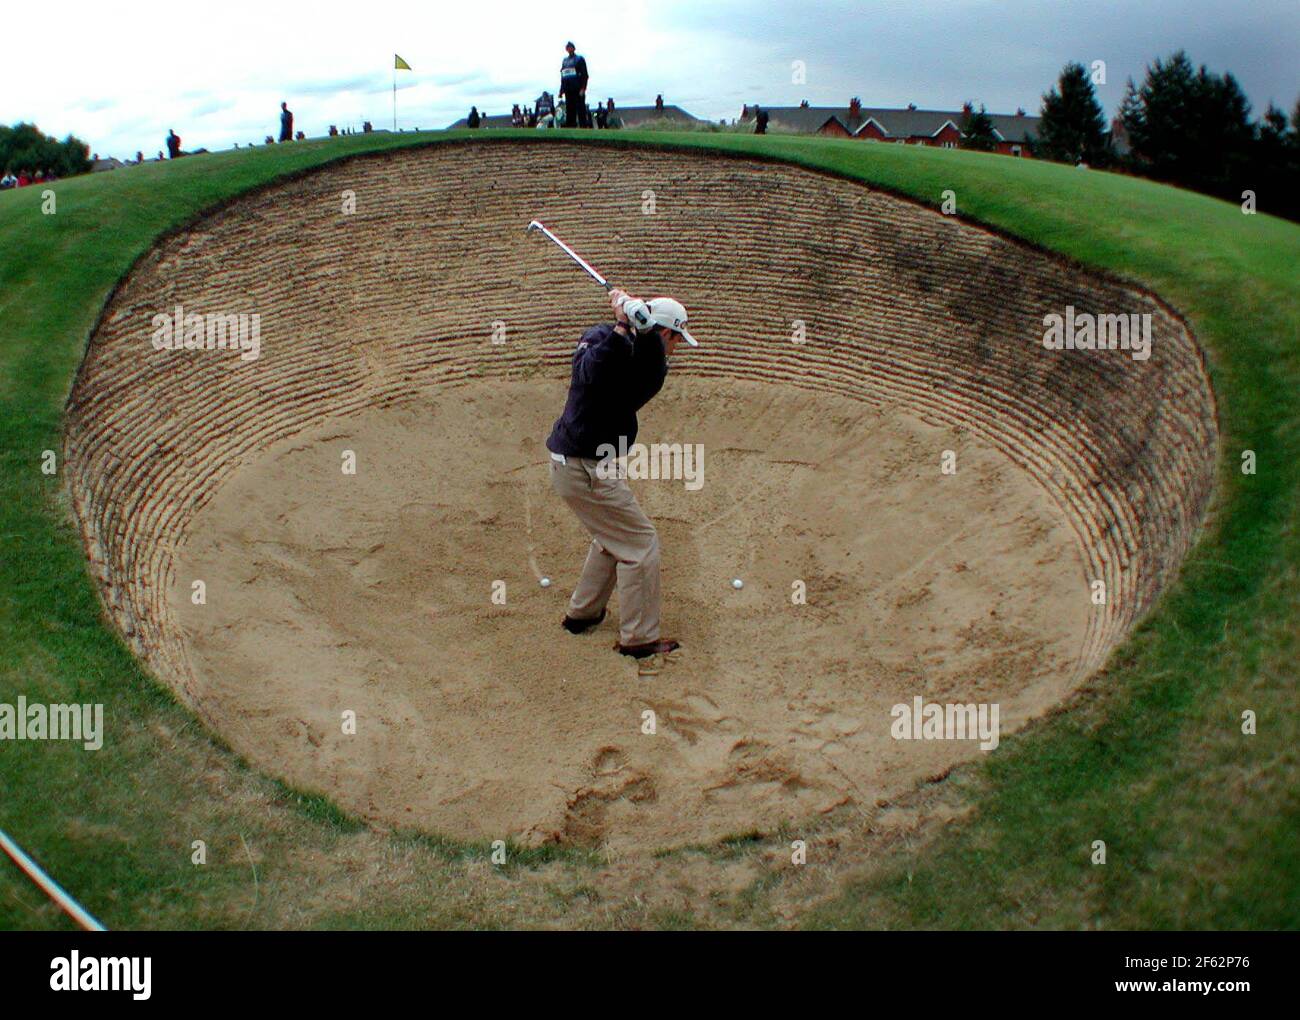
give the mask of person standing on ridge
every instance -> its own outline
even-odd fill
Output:
[[[293,140],[293,113],[287,109],[287,102],[282,102],[281,107],[282,111],[280,117],[280,129],[279,142],[285,142]]]
[[[585,98],[589,76],[585,58],[577,54],[575,44],[571,41],[566,44],[566,56],[561,63],[561,81],[560,90],[566,102],[565,127],[591,127],[591,121]]]

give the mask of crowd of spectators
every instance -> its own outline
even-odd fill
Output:
[[[562,95],[558,101],[551,93],[544,91],[532,105],[513,104],[511,115],[511,126],[517,128],[549,128],[566,126],[571,106],[568,98]],[[585,115],[578,113],[578,126],[600,129],[615,128],[622,126],[612,97],[594,108],[586,107]],[[484,118],[476,107],[472,107],[465,124],[470,128],[480,127]]]
[[[52,182],[58,179],[54,173],[46,173],[38,169],[34,173],[26,170],[12,171],[6,171],[0,178],[0,190],[2,190]]]

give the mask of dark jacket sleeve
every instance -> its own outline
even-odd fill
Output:
[[[583,341],[587,346],[578,351],[577,373],[582,382],[590,385],[616,381],[622,378],[631,364],[634,349],[631,337],[622,335],[615,331],[611,323],[590,328],[583,336]]]
[[[578,56],[577,67],[579,86],[579,90],[586,90],[589,78],[587,64],[584,57]]]

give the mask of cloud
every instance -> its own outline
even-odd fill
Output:
[[[1293,41],[1300,36],[1300,5],[1293,0],[1258,0],[1230,7],[1219,0],[1088,0],[875,0],[568,0],[565,28],[538,22],[536,5],[528,0],[478,0],[471,6],[432,5],[414,0],[389,0],[382,17],[340,21],[305,0],[224,0],[219,19],[201,7],[164,0],[135,0],[129,27],[114,7],[90,6],[59,28],[61,74],[50,76],[44,46],[16,46],[6,53],[6,81],[42,83],[40,87],[0,89],[0,124],[29,119],[57,137],[74,132],[102,154],[153,150],[171,125],[196,147],[222,148],[276,131],[279,102],[286,99],[308,136],[323,135],[330,124],[389,123],[395,48],[415,70],[397,74],[401,124],[447,124],[473,105],[498,111],[556,89],[563,44],[572,32],[591,68],[593,98],[614,97],[621,106],[647,104],[657,94],[703,118],[735,117],[741,103],[843,105],[855,94],[869,105],[951,108],[970,98],[997,112],[1037,108],[1067,61],[1106,60],[1108,82],[1097,91],[1110,113],[1119,105],[1127,76],[1141,78],[1149,61],[1184,47],[1195,62],[1235,73],[1258,113],[1272,100],[1290,110],[1300,90]],[[45,30],[43,10],[20,3],[4,15],[7,39],[38,39]],[[806,83],[790,80],[794,59],[807,65]],[[160,64],[160,53],[184,55]]]
[[[445,88],[453,88],[466,86],[490,80],[488,74],[482,70],[458,74],[436,75],[423,79],[431,84]]]
[[[373,92],[391,88],[391,84],[378,75],[365,75],[325,80],[306,80],[285,85],[282,90],[287,98],[293,96],[327,96],[347,92]]]
[[[191,117],[205,117],[232,108],[233,104],[230,102],[222,100],[217,100],[201,104],[190,111]]]

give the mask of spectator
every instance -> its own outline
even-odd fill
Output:
[[[166,141],[166,145],[169,158],[174,159],[178,158],[181,154],[181,138],[175,134],[174,129],[170,129]],[[158,157],[161,159],[161,152]]]
[[[17,186],[17,177],[7,170],[4,175],[0,179],[0,190],[12,189]]]
[[[30,185],[31,179],[26,170],[20,170],[17,175],[16,186],[20,188]]]
[[[571,41],[566,44],[566,57],[562,60],[560,89],[566,112],[564,126],[591,128],[591,121],[585,100],[589,76],[585,58],[577,54],[575,44]]]
[[[518,128],[523,126],[524,122],[524,116],[518,103],[514,104],[512,108],[511,119],[512,127]]]
[[[142,152],[143,151],[137,151],[135,160],[136,164],[141,164],[145,161]]]
[[[293,113],[287,109],[287,102],[282,102],[281,106],[279,142],[287,142],[293,140]]]
[[[549,128],[555,126],[555,111],[554,100],[549,92],[544,91],[538,99],[536,104],[535,121],[535,126],[539,128]]]
[[[607,127],[607,108],[602,105],[598,105],[595,114],[595,126],[599,129],[603,129]]]
[[[766,134],[769,117],[768,113],[756,104],[754,108],[755,123],[755,134]]]
[[[467,118],[467,127],[471,129],[476,129],[480,127],[481,122],[481,118],[476,106],[472,106]]]
[[[664,109],[664,102],[662,94],[657,94],[655,101],[655,109],[657,113],[662,113]]]

